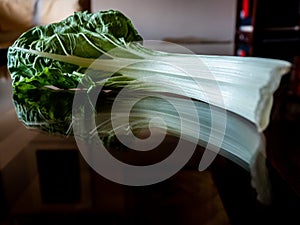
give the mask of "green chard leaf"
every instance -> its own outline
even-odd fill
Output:
[[[81,73],[85,71],[89,64],[81,65],[77,63],[70,63],[44,56],[43,53],[65,56],[72,62],[72,57],[76,57],[91,59],[96,59],[102,55],[116,47],[121,46],[133,41],[142,41],[141,37],[134,28],[130,20],[118,11],[109,10],[111,11],[102,11],[94,14],[86,12],[78,12],[62,21],[44,26],[38,26],[29,30],[19,37],[9,49],[8,56],[8,66],[13,82],[13,87],[23,89],[48,85],[53,85],[63,89],[75,88],[82,77]]]

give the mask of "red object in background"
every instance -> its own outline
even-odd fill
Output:
[[[240,48],[237,52],[237,55],[243,57],[247,56],[247,52],[245,50],[241,49]]]
[[[244,20],[244,18],[248,18],[249,16],[249,6],[250,8],[249,2],[250,4],[249,0],[243,0],[242,5],[242,11],[241,16]]]

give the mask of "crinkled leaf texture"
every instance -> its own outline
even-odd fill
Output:
[[[82,65],[76,60],[76,56],[82,58],[95,59],[116,47],[125,45],[130,42],[135,41],[141,41],[142,39],[132,25],[130,20],[120,12],[112,10],[93,14],[85,12],[78,12],[59,23],[55,23],[44,26],[38,26],[31,29],[20,36],[9,50],[8,57],[8,68],[13,79],[13,83],[14,87],[28,89],[35,87],[42,87],[46,85],[53,85],[60,88],[65,89],[75,88],[82,77],[82,74],[88,65]],[[49,57],[43,56],[43,53],[49,53],[57,55],[69,56],[70,62],[66,62]]]

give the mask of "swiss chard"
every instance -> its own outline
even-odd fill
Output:
[[[187,54],[176,54],[157,51],[146,48],[140,43],[142,39],[128,18],[118,11],[111,10],[95,13],[79,12],[58,23],[35,27],[25,33],[8,49],[8,68],[13,79],[13,85],[16,91],[42,87],[50,85],[63,89],[77,88],[78,83],[82,82],[84,77],[88,89],[98,85],[104,85],[107,89],[112,89],[126,86],[132,89],[177,94],[206,102],[233,112],[255,123],[259,131],[264,130],[268,124],[272,103],[272,96],[279,84],[282,76],[290,69],[290,63],[280,60],[256,58],[245,58],[229,56],[214,56]]]

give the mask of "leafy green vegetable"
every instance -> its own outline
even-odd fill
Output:
[[[259,131],[263,130],[267,127],[272,106],[272,97],[280,82],[281,76],[289,71],[291,64],[285,61],[271,59],[251,58],[244,58],[228,56],[211,56],[187,54],[174,54],[147,49],[139,43],[142,39],[128,18],[118,11],[109,10],[95,13],[79,12],[63,21],[45,26],[36,27],[26,32],[8,50],[8,68],[11,74],[15,91],[19,91],[51,85],[63,89],[77,88],[78,83],[85,83],[86,88],[90,90],[98,86],[103,86],[108,89],[119,89],[125,86],[130,89],[146,91],[169,93],[184,96],[198,100],[204,101],[210,104],[233,112],[256,124]]]

